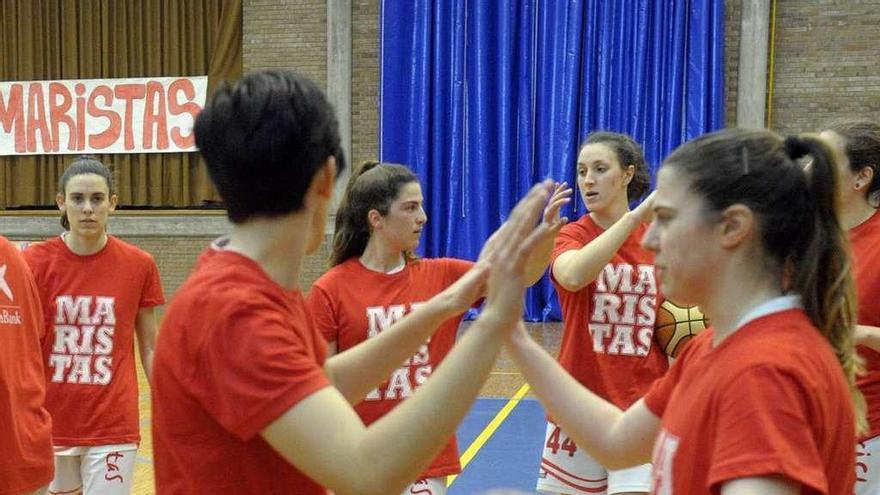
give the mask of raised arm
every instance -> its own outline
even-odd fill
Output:
[[[526,258],[550,230],[544,225],[534,228],[552,186],[548,183],[533,189],[514,210],[497,236],[499,247],[488,260],[490,267],[486,307],[472,329],[455,345],[442,366],[415,394],[377,422],[366,428],[339,392],[332,388],[326,388],[304,399],[263,430],[262,435],[274,448],[299,469],[339,495],[354,493],[366,494],[398,492],[415,478],[446,443],[479,391],[494,362],[502,342],[520,318],[524,285],[524,267]]]
[[[518,326],[506,343],[513,359],[549,414],[575,441],[579,447],[584,449],[603,466],[610,469],[619,469],[649,462],[654,441],[660,429],[660,420],[639,400],[625,412],[590,391],[578,382],[555,360],[529,336],[522,324]]]
[[[567,290],[574,292],[581,289],[596,279],[601,271],[636,228],[650,217],[654,194],[653,192],[634,210],[628,212],[598,237],[579,249],[574,249],[563,253],[558,256],[552,266],[553,276],[560,285]]]

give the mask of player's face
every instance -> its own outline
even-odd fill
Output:
[[[424,200],[420,184],[415,181],[402,186],[397,196],[392,202],[386,215],[380,215],[378,223],[374,227],[374,235],[379,235],[389,246],[391,250],[398,251],[413,250],[418,246],[423,228],[428,219],[423,208]]]
[[[690,190],[690,181],[675,168],[664,167],[659,171],[654,206],[655,216],[642,240],[642,246],[654,252],[656,273],[665,296],[682,304],[702,304],[719,252],[713,241],[714,226],[705,212],[704,199]]]
[[[616,154],[611,147],[602,143],[592,143],[583,147],[578,156],[577,169],[577,183],[582,198],[588,210],[592,212],[602,211],[622,201],[627,203],[627,186],[634,173],[634,166],[631,165],[625,168],[620,164]]]
[[[80,174],[70,178],[65,187],[65,194],[59,194],[57,198],[58,205],[69,221],[71,234],[89,239],[98,237],[104,234],[109,214],[116,207],[117,201],[116,195],[111,195],[106,181],[102,176],[95,174]]]

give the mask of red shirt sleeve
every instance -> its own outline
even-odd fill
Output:
[[[708,479],[710,489],[719,489],[722,483],[733,479],[766,475],[779,475],[822,493],[829,493],[821,457],[811,432],[807,401],[810,393],[796,376],[774,367],[756,366],[737,376],[735,384],[720,395],[714,413],[718,419],[712,451],[705,453],[712,459]]]
[[[312,319],[313,324],[318,332],[322,334],[325,340],[329,343],[338,342],[340,326],[336,318],[336,313],[333,309],[333,298],[321,287],[316,284],[310,289],[306,299],[306,308]]]
[[[450,283],[456,281],[476,264],[472,261],[454,258],[444,258],[444,260],[449,276]]]
[[[238,306],[214,321],[225,321],[224,325],[213,329],[197,356],[198,376],[193,377],[193,391],[210,415],[227,430],[245,442],[250,439],[300,401],[330,383],[318,361],[315,346],[324,344],[311,338],[307,321],[284,321],[283,315],[269,305],[249,304],[243,301]]]
[[[165,300],[158,269],[156,264],[152,257],[148,257],[148,267],[143,289],[141,295],[140,308],[160,306],[164,304]]]
[[[652,413],[659,418],[663,416],[672,393],[678,383],[683,363],[680,357],[673,364],[664,376],[655,380],[644,397],[645,404]]]
[[[667,405],[674,390],[678,384],[690,361],[701,354],[710,350],[713,332],[709,328],[690,341],[681,354],[670,366],[667,373],[653,383],[644,397],[645,403],[649,410],[658,417],[662,417],[666,410]]]

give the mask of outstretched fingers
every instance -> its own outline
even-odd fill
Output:
[[[553,224],[560,221],[560,211],[561,207],[569,203],[573,194],[573,189],[565,182],[560,183],[556,183],[554,190],[548,201],[544,211],[544,223]]]

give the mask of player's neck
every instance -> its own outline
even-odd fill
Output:
[[[877,210],[861,197],[852,201],[842,202],[840,209],[840,216],[844,229],[849,230],[860,225],[869,219]]]
[[[100,252],[106,245],[108,241],[108,235],[104,232],[93,237],[86,237],[80,236],[68,231],[62,234],[62,238],[70,251],[80,256],[88,256]]]
[[[241,224],[234,224],[226,249],[237,252],[255,261],[271,279],[286,289],[291,290],[299,287],[299,277],[308,239],[302,232],[309,232],[310,226],[308,217],[303,214],[291,214],[283,217],[251,219]]]
[[[629,207],[625,200],[621,201],[617,201],[603,209],[590,212],[591,217],[596,224],[606,230],[613,225],[629,211]]]
[[[362,265],[372,271],[384,273],[388,273],[399,269],[405,261],[403,254],[399,249],[395,249],[385,243],[381,242],[374,237],[371,237],[363,253],[359,258]]]
[[[723,267],[719,267],[712,290],[708,292],[706,302],[700,305],[706,315],[710,318],[714,332],[714,345],[716,346],[738,330],[737,325],[748,312],[766,301],[783,295],[780,278],[763,270],[757,270],[745,263],[730,262]]]

